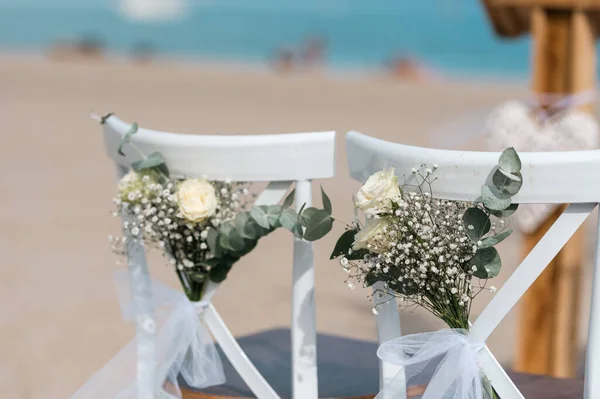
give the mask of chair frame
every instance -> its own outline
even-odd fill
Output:
[[[513,199],[513,203],[538,203],[569,204],[569,206],[509,278],[472,325],[470,333],[475,341],[484,342],[550,262],[591,213],[600,201],[600,184],[590,184],[600,179],[600,150],[588,151],[519,153],[522,163],[523,187]],[[389,142],[352,131],[346,135],[348,163],[352,179],[364,182],[371,174],[388,167],[394,167],[399,178],[410,178],[412,168],[422,165],[438,165],[434,190],[436,198],[461,201],[473,201],[480,197],[481,186],[491,180],[492,172],[498,161],[500,152],[481,152],[441,150],[410,146]],[[599,254],[600,242],[597,237],[590,316],[585,381],[585,399],[600,398],[600,340],[600,281]],[[486,346],[478,353],[481,367],[502,399],[520,399],[524,398],[490,351]],[[377,320],[380,343],[401,336],[396,301],[391,301],[379,309]],[[382,384],[400,371],[395,365],[382,364],[380,371]]]
[[[157,151],[161,152],[173,176],[204,177],[213,180],[227,180],[245,182],[270,181],[254,205],[269,205],[278,203],[295,183],[295,201],[297,210],[304,204],[310,206],[312,195],[311,180],[330,178],[335,175],[335,131],[270,135],[194,135],[162,132],[140,128],[131,138],[130,143],[123,148],[124,156],[118,154],[119,142],[132,126],[113,115],[104,121],[104,140],[107,153],[117,166],[117,177],[121,178],[128,172],[131,163],[141,159],[140,151],[147,155]],[[292,389],[294,399],[318,398],[316,355],[316,316],[314,294],[313,244],[294,237],[291,338],[292,360]],[[150,276],[142,243],[131,243],[128,249],[128,267],[135,310],[138,360],[138,399],[154,399],[156,369],[154,339],[154,333],[146,327],[154,321],[151,303]],[[209,283],[203,300],[209,303],[203,309],[204,321],[227,357],[247,385],[259,399],[279,399],[279,397],[244,353],[211,302],[219,284]]]

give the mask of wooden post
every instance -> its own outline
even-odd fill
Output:
[[[530,373],[547,374],[557,377],[573,377],[576,371],[577,335],[581,266],[583,255],[583,233],[580,229],[542,274],[522,299],[519,320],[518,348],[514,366],[516,370]],[[552,10],[535,7],[531,15],[531,28],[533,39],[533,90],[539,93],[575,93],[594,88],[596,71],[595,56],[595,32],[587,14],[580,10]],[[555,212],[537,231],[525,235],[525,255],[529,252],[563,211],[564,206]],[[582,107],[591,112],[592,105]]]

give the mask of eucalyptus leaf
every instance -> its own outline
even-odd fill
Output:
[[[292,228],[290,231],[291,231],[296,238],[301,239],[303,238],[303,227],[298,223],[296,223]]]
[[[474,207],[466,210],[463,216],[463,225],[465,232],[472,242],[476,243],[483,236],[489,232],[491,227],[491,222],[488,216],[484,211],[479,208]]]
[[[353,250],[345,256],[349,260],[363,260],[365,256],[369,254],[369,251],[365,249],[360,249],[356,250]]]
[[[219,244],[219,234],[216,229],[212,228],[210,228],[207,233],[207,237],[206,241],[208,246],[211,251],[212,255],[216,257],[220,257],[222,252],[222,250]]]
[[[499,218],[506,218],[511,216],[518,208],[518,204],[511,204],[509,207],[503,210],[498,211],[490,210],[490,213],[495,216]]]
[[[139,161],[132,163],[132,167],[135,171],[150,170],[155,170],[160,173],[169,178],[169,171],[161,153],[157,152],[154,152],[147,157]]]
[[[266,229],[270,229],[270,226],[266,211],[263,206],[253,206],[250,211],[250,215],[258,225]]]
[[[512,232],[512,230],[508,230],[508,231],[503,232],[490,237],[488,237],[482,240],[482,244],[480,246],[481,249],[485,248],[492,247],[501,242],[508,237],[509,237]]]
[[[250,216],[248,212],[241,212],[236,215],[234,222],[236,229],[242,238],[246,238],[253,239],[257,237],[257,232],[252,221]]]
[[[499,167],[505,171],[511,173],[515,173],[520,172],[522,166],[521,161],[517,153],[513,147],[511,147],[504,150],[499,159]]]
[[[138,124],[135,121],[131,126],[129,130],[122,138],[119,144],[118,149],[118,154],[124,156],[126,156],[125,155],[122,150],[125,144],[129,142],[131,138],[131,136],[137,132],[139,128]]]
[[[280,217],[280,222],[283,227],[290,231],[292,231],[296,224],[298,224],[298,214],[293,210],[288,208],[283,211]]]
[[[321,187],[321,191],[323,206],[326,211],[331,215],[332,215],[332,206],[331,202],[329,198],[325,192],[322,186]]]
[[[319,210],[312,215],[308,221],[304,235],[304,239],[308,241],[315,241],[321,238],[327,234],[332,228],[333,224],[333,219],[327,211],[323,209],[324,210]]]
[[[475,271],[474,276],[482,279],[486,279],[496,277],[499,273],[501,266],[501,260],[498,251],[492,247],[482,248],[478,249],[474,256],[470,261],[470,266],[476,266],[477,270]]]
[[[224,223],[226,224],[222,224],[219,228],[219,237],[218,242],[219,246],[225,249],[230,251],[234,251],[234,249],[229,240],[229,236],[231,231],[234,230],[233,226],[228,223]]]
[[[233,265],[238,259],[232,258],[222,258],[218,266],[211,269],[209,275],[210,280],[214,282],[219,283],[225,280],[229,271],[230,271]]]
[[[355,240],[355,236],[359,230],[353,229],[346,231],[341,235],[336,244],[332,253],[331,254],[330,259],[333,259],[339,256],[347,256]]]
[[[511,195],[516,195],[520,189],[523,183],[522,176],[520,172],[512,174],[505,172],[501,169],[497,169],[494,173],[492,179],[493,183],[498,190],[504,193]]]
[[[299,223],[303,226],[307,227],[310,219],[315,213],[319,211],[319,209],[314,207],[309,207],[304,210],[299,216]]]
[[[269,224],[271,228],[277,228],[281,226],[281,225],[279,221],[281,214],[283,210],[282,206],[278,205],[272,205],[268,207],[267,212],[267,217]]]
[[[229,232],[228,235],[228,240],[229,244],[233,250],[234,252],[238,252],[242,251],[245,247],[245,241],[237,231],[237,230],[232,228]]]
[[[494,187],[484,185],[481,190],[481,194],[484,206],[490,210],[499,211],[507,209],[511,204],[511,199],[509,195],[504,194],[500,192]]]
[[[282,205],[282,208],[285,209],[289,208],[292,204],[294,200],[295,196],[295,189],[293,189],[288,195],[285,199]]]

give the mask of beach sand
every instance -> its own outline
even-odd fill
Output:
[[[133,326],[122,322],[111,278],[117,267],[106,237],[119,232],[118,223],[110,214],[115,187],[113,166],[104,153],[100,127],[87,116],[93,111],[102,114],[115,111],[121,118],[154,129],[192,133],[232,134],[275,133],[337,130],[337,178],[320,182],[331,196],[336,216],[349,221],[352,217],[351,196],[360,185],[348,178],[344,148],[344,134],[352,129],[385,139],[416,145],[428,145],[428,132],[460,115],[485,111],[505,100],[524,97],[528,85],[516,82],[446,82],[422,84],[402,83],[384,76],[341,74],[276,75],[265,71],[241,68],[162,63],[138,67],[122,62],[53,62],[31,57],[4,56],[0,58],[0,164],[2,168],[0,198],[0,380],[1,397],[16,399],[63,399],[69,396],[133,337]],[[272,327],[289,325],[292,243],[289,232],[280,231],[262,240],[256,250],[237,264],[215,299],[216,306],[234,334],[245,334]],[[344,283],[345,275],[337,263],[327,259],[342,225],[337,225],[334,232],[316,244],[316,295],[319,331],[375,341],[376,332],[367,290],[349,290]],[[509,364],[514,351],[514,311],[491,337],[490,346],[502,363]],[[442,327],[432,316],[416,312],[401,314],[404,334]],[[518,237],[512,237],[502,247],[505,266],[495,285],[500,286],[516,265]],[[151,256],[152,275],[177,288],[176,277],[159,256]],[[475,316],[491,296],[483,293],[474,310]]]

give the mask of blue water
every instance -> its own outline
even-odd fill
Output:
[[[298,46],[307,35],[316,34],[328,39],[328,62],[337,67],[368,68],[379,67],[394,54],[409,54],[437,69],[449,72],[525,76],[529,69],[529,38],[507,41],[496,38],[479,0],[248,0],[196,1],[184,18],[175,22],[145,23],[131,21],[121,15],[110,0],[81,0],[77,3],[54,3],[50,0],[27,3],[33,0],[0,0],[0,48],[12,50],[42,50],[58,40],[72,40],[83,37],[96,37],[102,40],[108,50],[117,53],[125,53],[138,43],[149,42],[159,52],[172,55],[202,57],[220,60],[264,62],[282,45]]]

